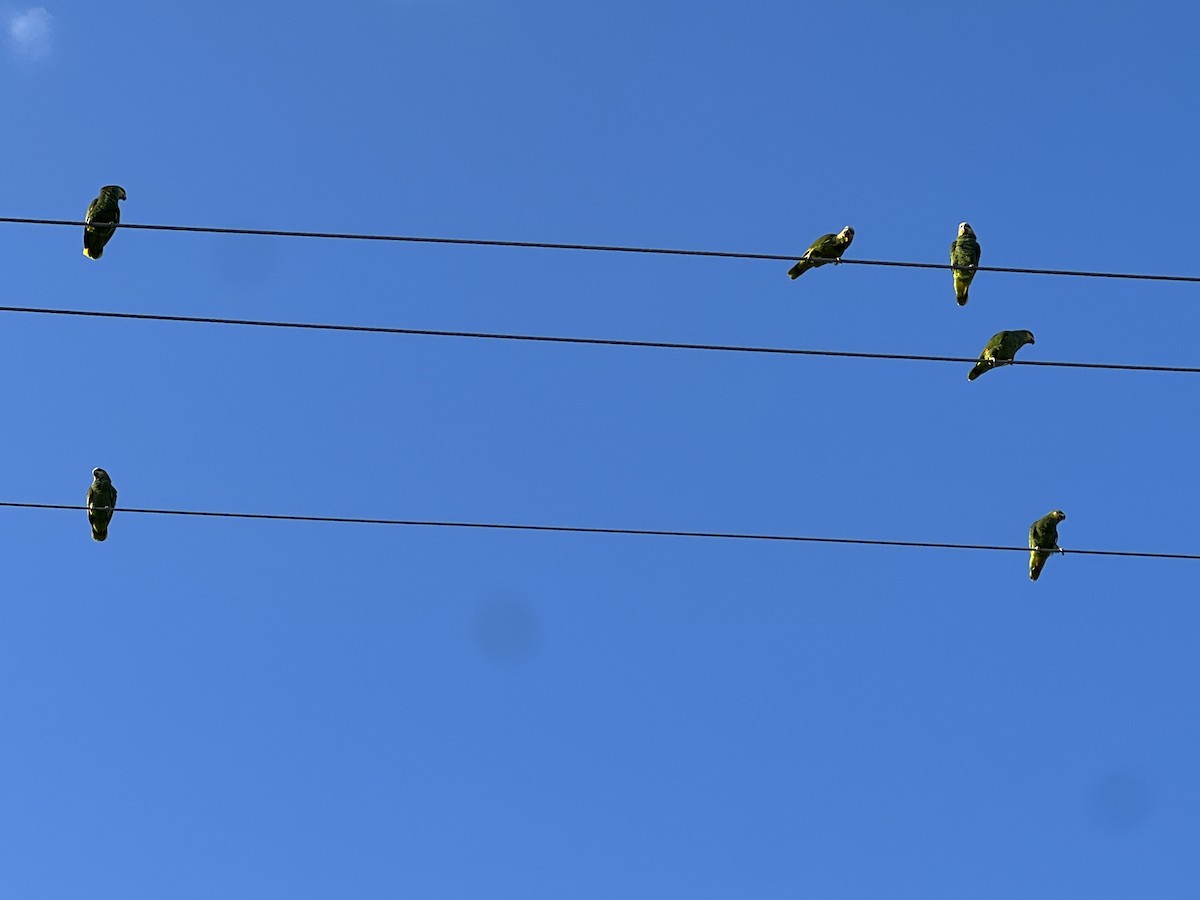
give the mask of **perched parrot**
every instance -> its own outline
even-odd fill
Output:
[[[92,531],[92,536],[95,541],[104,541],[107,537],[109,523],[116,505],[117,493],[107,472],[101,468],[95,468],[92,473],[94,480],[87,492],[87,502],[88,516]]]
[[[85,219],[84,244],[83,254],[92,259],[100,259],[105,246],[113,235],[120,220],[118,201],[127,199],[125,189],[117,185],[109,185],[101,188],[98,196],[89,203]],[[94,226],[93,222],[102,223]]]
[[[855,232],[851,226],[847,226],[836,234],[825,234],[815,240],[801,258],[788,272],[789,277],[794,280],[810,268],[821,266],[831,261],[837,263],[842,255],[852,242]]]
[[[1066,553],[1057,546],[1057,524],[1066,518],[1065,513],[1060,510],[1054,510],[1033,523],[1029,530],[1030,565],[1030,578],[1033,582],[1037,580],[1046,562],[1053,552]]]
[[[1035,344],[1034,334],[1027,330],[1005,330],[997,333],[989,341],[981,353],[978,361],[968,374],[968,380],[972,381],[991,368],[1012,362],[1017,351],[1026,344]]]
[[[967,304],[969,286],[975,275],[980,258],[980,247],[970,223],[962,222],[958,228],[958,237],[952,244],[950,250],[950,262],[952,266],[965,268],[953,268],[953,284],[958,305],[963,306]]]

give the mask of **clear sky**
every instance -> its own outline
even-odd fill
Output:
[[[1191,896],[1198,890],[1197,562],[1056,556],[1031,584],[1025,554],[241,521],[116,514],[106,544],[91,542],[84,512],[0,510],[5,565],[0,613],[0,896],[25,898],[406,897],[953,898]],[[125,185],[124,221],[646,245],[798,254],[820,233],[856,227],[850,257],[943,262],[960,220],[975,225],[986,264],[1198,275],[1195,3],[840,4],[377,0],[339,3],[68,3],[4,7],[0,43],[6,179],[0,215],[79,219],[101,184]],[[1012,367],[967,383],[967,365],[768,357],[72,319],[2,313],[5,500],[81,504],[95,465],[108,469],[126,507],[777,533],[1021,545],[1035,518],[1061,507],[1063,547],[1195,552],[1196,376]],[[1197,286],[980,273],[965,309],[955,306],[949,272],[842,266],[787,280],[788,263],[121,231],[98,262],[82,257],[79,228],[2,225],[6,304],[453,329],[971,356],[1000,328],[1034,331],[1028,359],[1196,365]]]

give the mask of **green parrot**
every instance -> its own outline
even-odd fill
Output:
[[[1031,524],[1029,533],[1030,563],[1030,578],[1033,582],[1037,580],[1046,562],[1054,551],[1066,554],[1057,544],[1057,524],[1066,518],[1065,513],[1060,510],[1054,510]]]
[[[968,374],[968,380],[972,381],[991,368],[1012,362],[1016,352],[1026,344],[1035,344],[1034,334],[1027,330],[1005,330],[997,333],[990,339],[981,353],[978,361]]]
[[[118,201],[127,199],[124,188],[117,185],[109,185],[101,188],[98,196],[89,203],[85,219],[84,244],[83,255],[95,260],[101,258],[105,246],[113,235],[120,220]],[[99,225],[90,224],[94,222],[103,223]]]
[[[95,468],[92,473],[94,479],[87,492],[87,504],[88,516],[92,531],[93,540],[103,542],[107,537],[108,527],[116,506],[117,492],[107,472],[101,468]]]
[[[953,284],[958,305],[965,306],[968,301],[968,288],[976,273],[980,258],[980,247],[970,223],[962,222],[958,228],[958,237],[952,244],[950,250],[950,264],[956,267],[953,271]]]
[[[855,232],[851,226],[846,226],[837,234],[825,234],[815,240],[801,258],[788,272],[789,277],[794,280],[809,269],[823,265],[829,262],[839,263],[842,255],[852,242]]]

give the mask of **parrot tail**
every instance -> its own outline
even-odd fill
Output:
[[[95,541],[101,542],[106,541],[110,516],[105,516],[102,509],[95,512],[95,514],[89,509],[89,524],[91,525],[92,537]]]
[[[993,363],[989,360],[981,360],[976,364],[968,374],[968,380],[972,381],[976,379],[985,372],[993,367]]]
[[[954,286],[957,304],[961,307],[966,305],[968,301],[968,292],[970,279],[965,279],[961,277],[960,273],[955,272],[954,279]]]
[[[806,271],[812,267],[812,263],[806,259],[801,259],[789,270],[788,275],[793,281]]]
[[[1044,566],[1049,556],[1049,553],[1042,553],[1035,551],[1031,553],[1030,564],[1030,581],[1037,581]]]

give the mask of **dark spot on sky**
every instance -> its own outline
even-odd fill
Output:
[[[1100,830],[1113,834],[1128,834],[1140,828],[1150,817],[1153,807],[1153,791],[1146,780],[1132,771],[1123,770],[1110,773],[1099,778],[1089,787],[1086,804],[1089,817]]]
[[[485,601],[476,612],[472,627],[473,636],[482,654],[498,663],[513,663],[531,658],[537,651],[539,635],[539,623],[535,612],[527,602],[514,598],[498,598]]]

